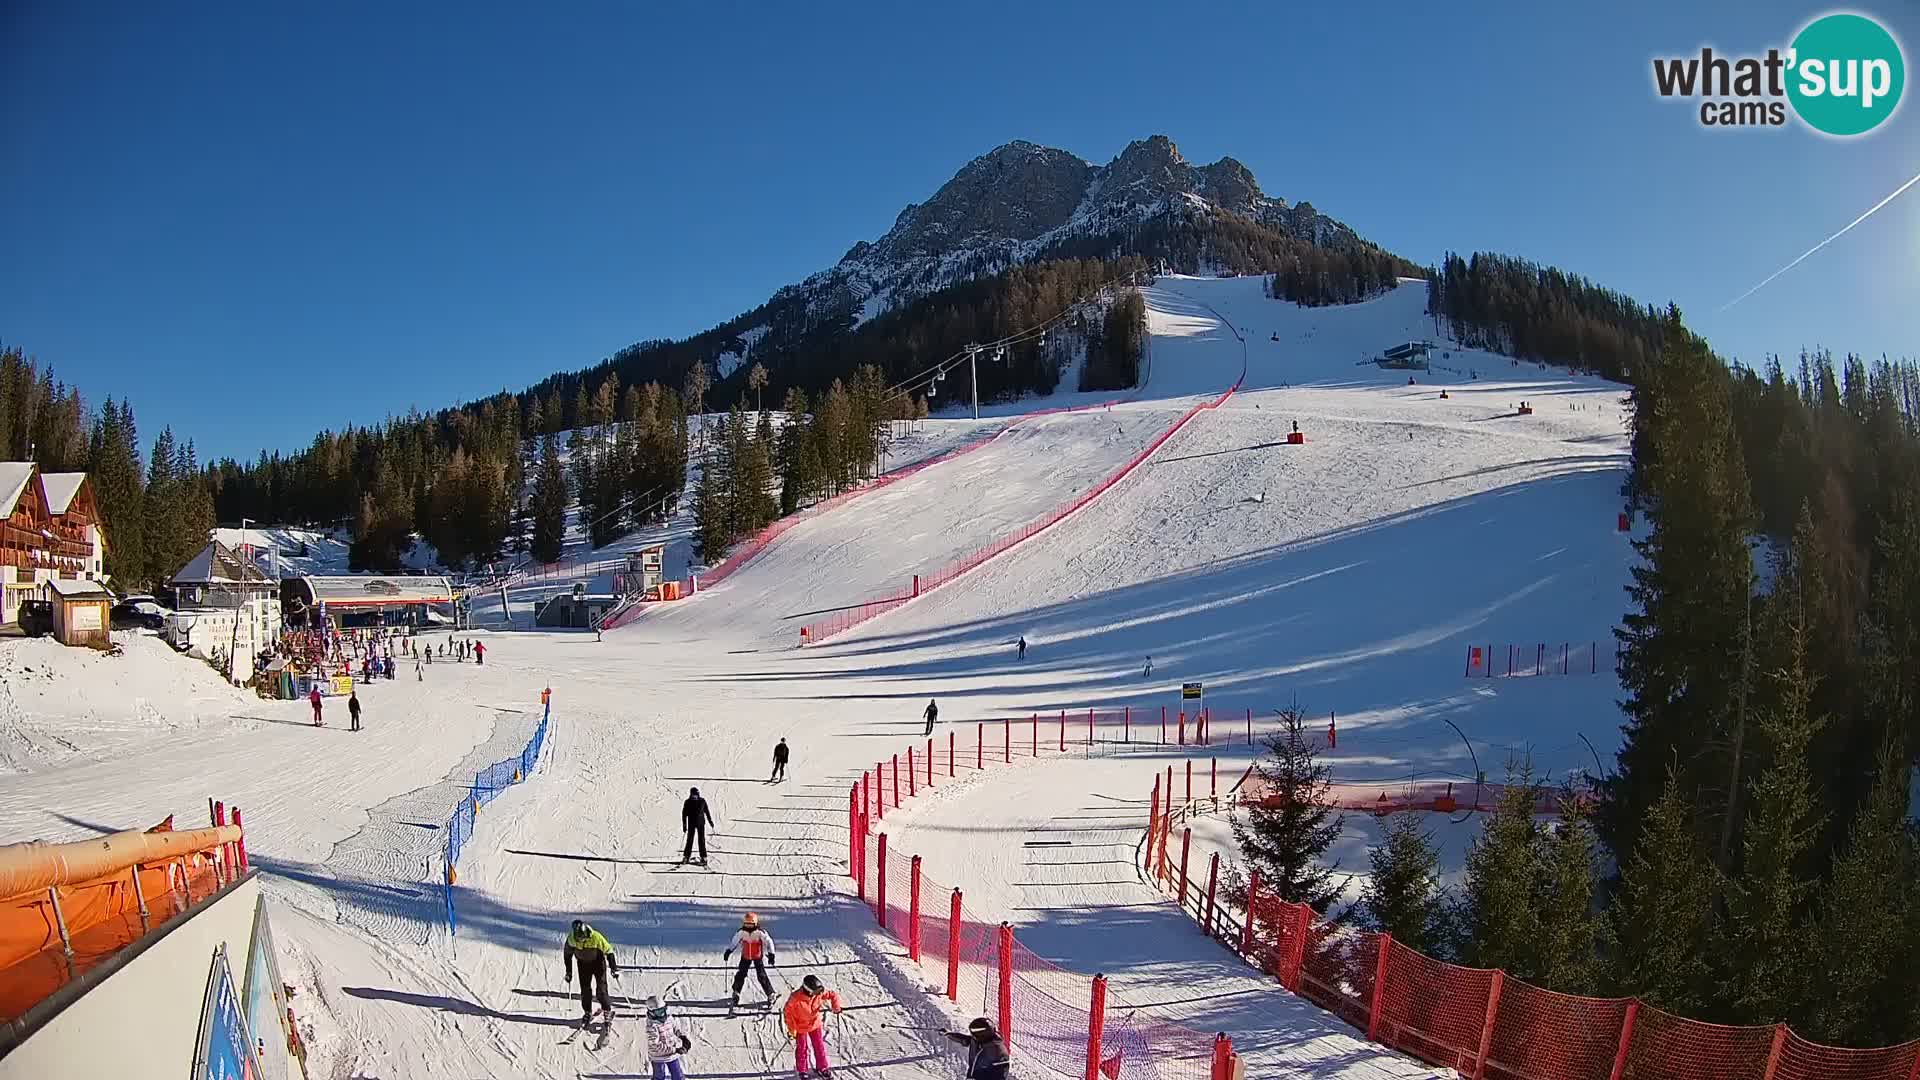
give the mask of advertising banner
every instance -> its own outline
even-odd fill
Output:
[[[257,901],[243,994],[244,1012],[260,1064],[259,1075],[267,1080],[288,1080],[289,1042],[285,1028],[287,1009],[264,897]]]
[[[221,944],[214,952],[208,984],[204,999],[199,1040],[192,1074],[193,1080],[254,1080],[260,1075],[256,1057],[233,985],[225,945]]]

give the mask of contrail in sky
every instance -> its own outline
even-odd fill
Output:
[[[1803,261],[1846,233],[1914,186],[1920,182],[1920,173],[1916,175],[1838,231],[1826,238],[1719,309],[1717,313],[1726,311],[1798,265]]]

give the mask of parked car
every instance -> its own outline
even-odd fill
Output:
[[[110,609],[110,619],[114,627],[137,627],[155,630],[164,629],[167,618],[171,611],[159,603],[151,595],[136,594],[124,597]]]
[[[51,602],[46,600],[24,600],[18,610],[18,621],[21,631],[28,636],[43,636],[53,632],[53,607]]]

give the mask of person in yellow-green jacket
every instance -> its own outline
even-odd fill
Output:
[[[583,1024],[591,1020],[595,986],[597,980],[597,995],[604,1019],[611,1020],[612,1010],[607,981],[609,971],[617,981],[619,971],[613,947],[606,937],[582,920],[575,919],[563,947],[563,964],[566,981],[571,982],[575,965],[579,968],[581,1002],[583,1010]]]

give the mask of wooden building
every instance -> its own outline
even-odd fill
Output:
[[[85,473],[41,473],[32,462],[0,462],[0,623],[15,623],[22,600],[51,598],[46,584],[53,580],[104,581],[105,535]]]
[[[110,626],[110,610],[115,596],[102,584],[96,581],[55,578],[46,583],[53,603],[54,617],[53,636],[64,645],[89,647],[104,650],[111,647]]]

